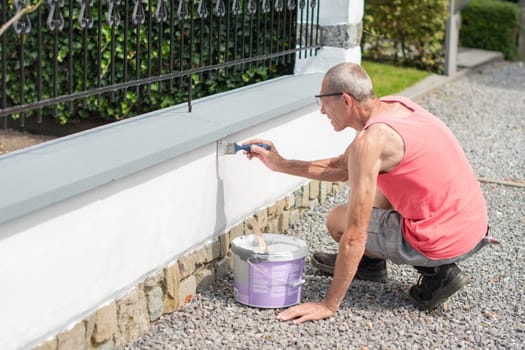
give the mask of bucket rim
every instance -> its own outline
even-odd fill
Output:
[[[231,245],[231,249],[234,254],[239,256],[243,260],[251,259],[251,261],[288,261],[306,257],[308,250],[306,242],[298,237],[286,234],[265,233],[261,235],[267,244],[268,244],[269,252],[258,251],[250,248],[258,248],[255,234],[252,234],[240,236],[232,240]],[[289,245],[292,249],[285,252],[276,251],[272,252],[271,248],[273,244],[284,244]]]

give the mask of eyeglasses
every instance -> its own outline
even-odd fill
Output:
[[[322,102],[321,98],[324,97],[336,96],[340,96],[346,93],[347,94],[354,98],[354,99],[358,101],[360,100],[353,95],[349,93],[345,92],[337,92],[335,93],[329,93],[316,95],[314,96],[317,104],[320,108],[322,106]]]

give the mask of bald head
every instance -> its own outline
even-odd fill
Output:
[[[359,64],[349,63],[341,63],[329,69],[325,75],[324,79],[326,83],[326,87],[331,91],[328,92],[346,92],[350,94],[360,102],[364,102],[371,98],[375,98],[372,82],[366,71]]]

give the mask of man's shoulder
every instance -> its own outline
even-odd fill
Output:
[[[386,122],[382,121],[378,121],[369,124],[366,129],[364,129],[357,135],[365,139],[380,137],[385,135],[385,133],[390,133],[395,130]]]
[[[404,141],[400,134],[392,127],[385,123],[374,123],[367,128],[362,130],[355,138],[352,146],[357,151],[359,150],[365,153],[369,150],[375,150],[371,151],[383,157],[389,158],[400,159],[404,153]]]
[[[371,125],[369,127],[360,131],[356,136],[352,142],[349,147],[350,150],[353,149],[365,147],[366,148],[374,146],[375,147],[381,145],[385,140],[385,134],[390,133],[391,128],[388,125],[381,123]]]

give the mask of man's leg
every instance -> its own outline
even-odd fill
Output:
[[[357,272],[356,277],[363,280],[383,281],[387,278],[386,261],[381,258],[377,257],[366,251],[361,261]],[[347,205],[341,205],[331,209],[327,217],[326,223],[328,231],[332,238],[338,243],[346,228],[347,216]],[[318,252],[313,254],[312,264],[325,273],[332,274],[335,266],[336,254]],[[378,190],[375,199],[374,206],[378,208],[387,209],[393,208],[384,195]]]
[[[327,227],[329,233],[336,242],[338,242],[346,229],[347,217],[347,205],[340,205],[331,209],[327,217],[326,223]],[[374,207],[382,209],[393,209],[393,206],[391,204],[381,191],[378,189],[375,196],[374,203]]]
[[[455,263],[451,263],[434,267],[428,267],[414,266],[421,275],[417,284],[410,288],[408,296],[411,302],[421,310],[430,310],[435,308],[443,303],[448,298],[467,284],[469,279],[467,275],[461,271]]]
[[[339,242],[341,237],[344,233],[347,220],[346,219],[347,205],[340,205],[331,209],[328,214],[326,221],[326,224],[328,232],[334,240],[334,241]]]
[[[472,249],[468,252],[458,257],[446,260],[441,260],[439,266],[414,266],[420,274],[418,283],[410,288],[409,293],[409,298],[412,303],[422,310],[430,310],[442,304],[446,299],[465,286],[468,282],[469,278],[455,263],[469,258],[490,243],[500,243],[489,235],[488,227],[487,232],[483,239]],[[424,258],[421,262],[428,265],[428,259]]]

